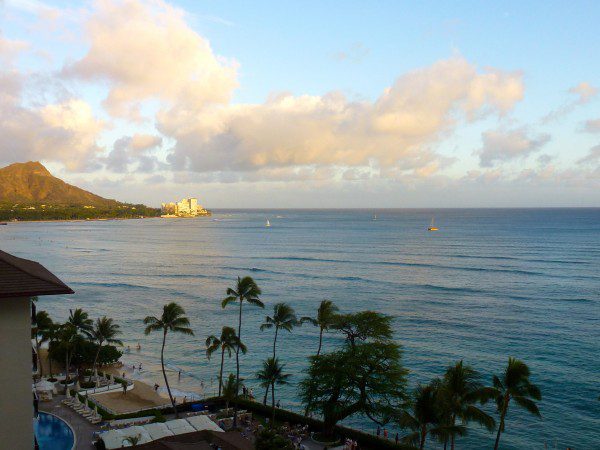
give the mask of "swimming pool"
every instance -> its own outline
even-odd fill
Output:
[[[35,435],[39,444],[40,450],[70,450],[74,447],[75,438],[72,430],[66,422],[54,415],[42,412],[40,412],[36,421],[34,418],[34,427]]]

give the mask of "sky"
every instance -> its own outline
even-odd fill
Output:
[[[208,208],[291,208],[516,207],[600,206],[600,33],[600,4],[596,1],[461,2],[209,1],[118,0],[43,2],[36,0],[0,0],[0,166],[31,160],[41,160],[57,177],[106,197],[154,206],[192,195]]]

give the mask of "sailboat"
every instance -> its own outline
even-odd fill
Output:
[[[264,226],[268,227],[271,227],[270,221],[267,219],[266,221],[266,225]]]
[[[431,223],[429,227],[426,229],[429,231],[438,231],[438,229],[434,224],[434,217],[432,217]]]
[[[374,221],[377,220],[377,215],[375,214],[374,213],[372,221],[373,219]]]

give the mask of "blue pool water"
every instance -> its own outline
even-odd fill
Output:
[[[71,450],[74,444],[74,436],[71,429],[62,419],[50,414],[40,412],[37,420],[34,420],[34,428],[36,437],[41,450]]]
[[[83,307],[93,318],[107,314],[124,328],[123,338],[131,347],[124,370],[130,373],[132,363],[143,364],[142,378],[164,387],[159,363],[160,335],[143,336],[145,315],[158,315],[163,304],[174,300],[184,307],[196,336],[168,335],[166,354],[172,386],[181,391],[198,391],[202,381],[209,395],[215,391],[219,357],[207,362],[204,352],[205,336],[219,333],[221,326],[237,324],[237,308],[221,309],[220,301],[237,276],[252,275],[262,288],[265,310],[245,306],[242,339],[250,350],[241,360],[242,375],[257,397],[263,396],[253,376],[272,349],[273,332],[258,329],[275,302],[288,301],[301,316],[313,315],[321,299],[332,299],[344,312],[373,309],[393,316],[396,339],[404,347],[403,363],[410,371],[410,387],[442,374],[446,367],[461,359],[477,368],[486,384],[502,370],[510,355],[524,360],[532,370],[532,381],[542,387],[541,421],[512,406],[501,442],[501,449],[559,448],[593,449],[600,443],[600,387],[600,209],[458,209],[454,210],[308,211],[217,211],[212,218],[58,223],[12,223],[0,230],[0,249],[41,262],[77,292],[71,296],[39,298],[38,309],[46,309],[55,320],[65,320],[70,308]],[[309,355],[316,353],[318,332],[314,327],[305,326],[279,335],[278,354],[292,376],[290,385],[276,391],[283,407],[301,410],[295,386],[302,378]],[[494,435],[472,425],[468,436],[460,439],[458,449],[493,448]],[[372,431],[375,426],[362,417],[352,417],[346,424]],[[332,332],[325,337],[323,351],[329,351],[341,342]],[[433,215],[440,232],[426,232]],[[234,360],[226,360],[226,371],[235,371]],[[392,436],[406,432],[389,426]],[[273,226],[265,228],[267,217]]]

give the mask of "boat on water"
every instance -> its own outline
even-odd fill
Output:
[[[438,231],[438,229],[435,225],[434,222],[434,218],[432,217],[431,223],[429,227],[426,229],[429,231]]]
[[[0,226],[4,225],[8,225],[8,223],[6,222],[0,222]]]
[[[374,214],[372,220],[376,221],[378,218],[376,214]]]
[[[270,221],[267,219],[266,221],[266,225],[264,226],[268,227],[271,227]]]

